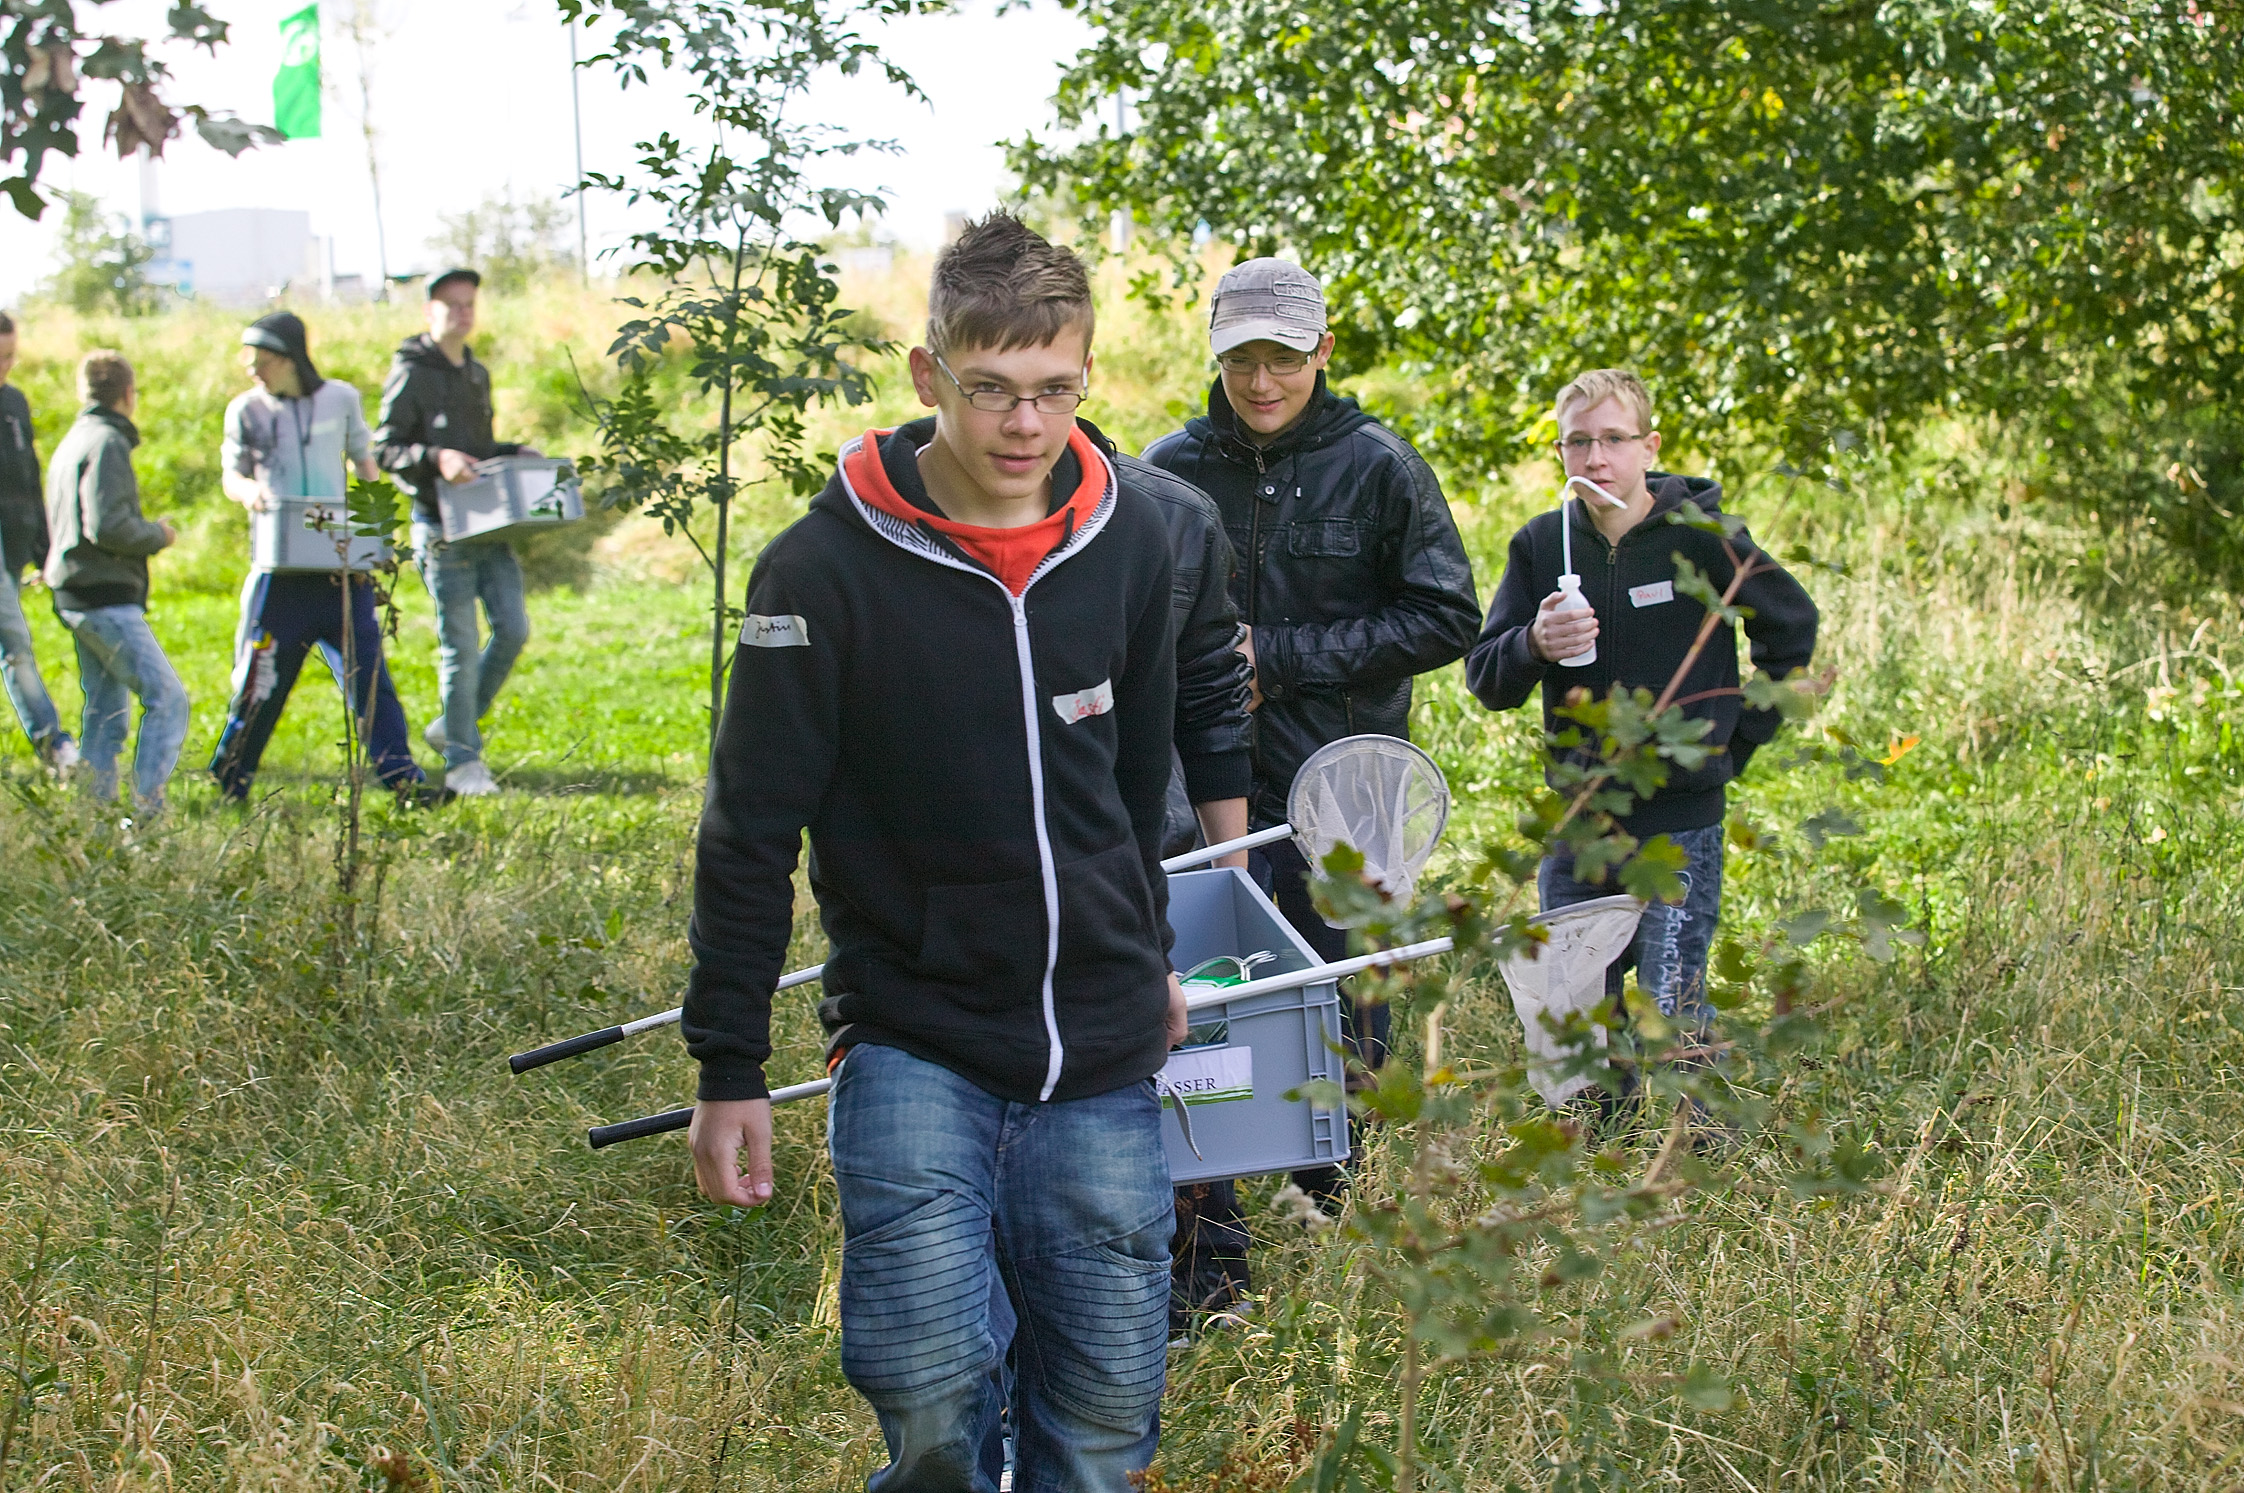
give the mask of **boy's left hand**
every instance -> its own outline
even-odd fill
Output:
[[[1184,1040],[1190,1025],[1186,1005],[1186,999],[1179,976],[1173,970],[1168,977],[1167,1042],[1172,1049]]]

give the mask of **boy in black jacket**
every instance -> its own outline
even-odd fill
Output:
[[[490,375],[466,341],[475,326],[480,275],[472,269],[454,268],[429,280],[425,307],[429,332],[407,339],[394,353],[373,438],[377,462],[411,495],[413,510],[413,543],[420,571],[434,602],[439,640],[440,715],[424,727],[424,740],[445,757],[445,789],[460,796],[489,796],[500,791],[484,760],[480,725],[526,644],[529,630],[522,571],[505,537],[445,541],[439,497],[445,485],[474,481],[480,463],[495,456],[539,456],[534,447],[495,440]],[[489,624],[488,640],[481,639],[476,614],[479,603]]]
[[[1210,347],[1221,371],[1208,392],[1207,414],[1147,448],[1144,459],[1202,489],[1217,505],[1237,557],[1229,586],[1247,628],[1245,646],[1255,671],[1252,824],[1260,828],[1285,822],[1289,790],[1305,759],[1332,741],[1370,732],[1408,739],[1414,677],[1459,659],[1469,647],[1480,616],[1470,564],[1436,476],[1412,446],[1328,385],[1326,373],[1334,345],[1321,283],[1296,263],[1266,257],[1237,264],[1221,278],[1211,304]],[[1234,1184],[1223,1180],[1180,1189],[1178,1327],[1191,1309],[1226,1308],[1248,1289],[1247,1235]],[[1346,956],[1348,933],[1328,927],[1313,908],[1307,859],[1287,840],[1254,854],[1256,875],[1293,928],[1326,960]],[[1388,1009],[1343,1007],[1344,1037],[1366,1068],[1385,1061]],[[1330,1198],[1344,1181],[1336,1167],[1297,1173],[1295,1183]]]
[[[851,441],[810,513],[774,540],[755,566],[700,832],[684,1036],[702,1071],[691,1142],[701,1189],[716,1201],[755,1207],[771,1197],[768,1008],[791,933],[792,875],[807,825],[813,888],[830,942],[820,1014],[830,1037],[829,1142],[845,1231],[840,1297],[843,1371],[878,1412],[891,1460],[871,1489],[969,1489],[1004,1391],[990,1298],[998,1280],[1018,1317],[1017,1489],[1119,1489],[1151,1460],[1164,1372],[1171,1204],[1153,1078],[1184,1029],[1183,993],[1167,967],[1166,881],[1158,866],[1176,689],[1170,551],[1156,507],[1073,421],[1089,376],[1092,311],[1083,265],[1011,218],[998,214],[972,227],[936,261],[927,343],[910,355],[916,389],[936,418]]]
[[[1688,500],[1710,515],[1720,507],[1717,483],[1653,471],[1660,445],[1647,389],[1630,371],[1602,368],[1581,375],[1557,396],[1558,448],[1568,478],[1585,478],[1617,503],[1575,484],[1561,510],[1540,514],[1515,534],[1487,622],[1467,661],[1467,685],[1492,710],[1514,709],[1541,685],[1546,732],[1563,727],[1555,711],[1578,686],[1602,700],[1616,684],[1660,694],[1683,661],[1706,614],[1702,604],[1676,589],[1677,555],[1689,560],[1721,591],[1735,574],[1720,536],[1669,521]],[[1718,627],[1676,695],[1691,716],[1714,722],[1704,744],[1716,750],[1699,768],[1670,767],[1667,783],[1618,819],[1623,830],[1641,840],[1664,834],[1685,853],[1683,901],[1648,906],[1631,947],[1607,974],[1612,990],[1628,966],[1665,1015],[1703,1026],[1714,1014],[1705,997],[1705,971],[1720,908],[1726,786],[1782,723],[1775,711],[1743,707],[1735,635],[1727,624]],[[1751,611],[1745,625],[1754,665],[1779,680],[1809,665],[1816,637],[1818,611],[1799,583],[1741,529],[1729,542],[1752,568],[1735,602]],[[1543,911],[1613,894],[1616,887],[1578,881],[1569,855],[1546,857],[1538,877]],[[1588,609],[1563,606],[1564,524],[1570,525],[1573,562]],[[1578,667],[1568,664],[1595,645],[1596,659]]]

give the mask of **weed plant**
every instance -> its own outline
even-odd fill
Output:
[[[779,1111],[776,1202],[749,1216],[702,1203],[676,1136],[592,1154],[581,1129],[685,1102],[693,1073],[667,1033],[513,1080],[506,1053],[672,1004],[681,987],[702,734],[703,613],[626,524],[583,548],[582,589],[533,596],[533,641],[488,730],[505,797],[369,819],[380,883],[351,980],[331,965],[336,697],[309,669],[247,811],[224,810],[192,775],[217,733],[244,543],[212,475],[222,399],[237,386],[229,318],[199,314],[97,329],[29,319],[24,378],[49,422],[67,407],[50,391],[74,348],[114,340],[142,365],[152,512],[191,519],[182,552],[156,560],[155,626],[195,696],[195,725],[169,817],[138,825],[47,782],[13,733],[0,750],[0,1095],[0,1487],[140,1490],[853,1488],[880,1461],[878,1428],[837,1369],[839,1228],[815,1104]],[[1463,1489],[2216,1489],[2244,1484],[2244,1267],[2237,1236],[2244,761],[2235,602],[2217,594],[2130,608],[2109,597],[2168,593],[2159,552],[1989,491],[1963,438],[1887,460],[1855,447],[1812,478],[1776,478],[1710,439],[1739,511],[1817,594],[1836,690],[1816,724],[1763,753],[1735,796],[1726,918],[1753,934],[1863,881],[1906,903],[1929,941],[1884,966],[1820,942],[1821,1031],[1767,1096],[1779,1117],[1817,1115],[1864,1138],[1882,1190],[1852,1203],[1790,1195],[1782,1146],[1753,1141],[1712,1189],[1555,1299],[1557,1331],[1429,1377],[1418,1410],[1423,1486]],[[1252,1184],[1259,1310],[1173,1354],[1156,1487],[1212,1490],[1284,1487],[1345,1418],[1392,1445],[1401,1336],[1357,1241],[1268,1207],[1276,1180]],[[1482,712],[1452,668],[1422,683],[1414,728],[1456,788],[1449,874],[1507,836],[1536,782],[1534,719]],[[557,289],[491,308],[502,425],[564,452],[577,432],[561,348],[605,346],[607,310]],[[1093,416],[1135,448],[1200,388],[1189,310],[1162,317],[1108,302]],[[1453,960],[1442,1057],[1458,1068],[1516,1061],[1518,1027],[1493,969]],[[1445,474],[1486,595],[1513,527],[1548,495],[1546,473]],[[405,311],[315,315],[320,361],[371,394]],[[416,728],[435,706],[429,606],[409,580],[392,663]],[[816,1076],[820,1044],[809,997],[778,1008],[774,1083]],[[1358,1195],[1390,1195],[1407,1181],[1408,1125],[1371,1130]],[[1790,755],[1845,740],[1892,763],[1881,780]],[[34,595],[43,659],[70,710],[71,655]],[[913,266],[865,300],[908,337]],[[743,554],[792,516],[789,502],[751,495]],[[910,415],[909,387],[887,366],[871,421]],[[1614,1142],[1640,1169],[1663,1139],[1652,1124]],[[791,965],[822,953],[805,896]],[[1417,1011],[1398,1023],[1398,1062],[1422,1062]]]

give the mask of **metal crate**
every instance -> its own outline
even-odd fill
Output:
[[[1311,1080],[1343,1080],[1338,982],[1328,980],[1296,990],[1278,991],[1196,1011],[1186,1045],[1172,1052],[1162,1072],[1167,1086],[1185,1092],[1199,1155],[1186,1140],[1171,1097],[1164,1097],[1164,1138],[1172,1179],[1180,1183],[1322,1167],[1348,1159],[1349,1151],[1345,1108],[1283,1097]],[[1227,867],[1169,875],[1169,922],[1177,938],[1171,960],[1182,971],[1217,955],[1246,956],[1269,951],[1277,957],[1254,968],[1256,978],[1308,968],[1322,963],[1243,870]]]
[[[341,498],[283,498],[274,498],[268,510],[252,513],[252,556],[255,569],[278,572],[312,572],[365,571],[385,561],[390,551],[386,541],[377,537],[353,536],[339,556],[338,539],[348,531],[347,503]]]
[[[497,537],[515,529],[542,528],[583,518],[581,489],[572,464],[562,459],[509,456],[479,462],[476,479],[463,484],[439,482],[436,495],[446,542]]]

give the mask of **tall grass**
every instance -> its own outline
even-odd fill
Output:
[[[779,1112],[777,1202],[752,1216],[700,1203],[675,1137],[594,1155],[580,1128],[684,1102],[691,1068],[665,1035],[514,1081],[500,1059],[531,1043],[670,1004],[681,983],[700,725],[694,602],[648,579],[664,550],[617,528],[590,591],[536,596],[532,650],[493,730],[493,759],[522,792],[378,822],[384,887],[363,959],[340,980],[330,948],[333,696],[306,680],[255,807],[230,813],[184,782],[168,820],[132,826],[41,780],[19,740],[1,749],[0,1088],[13,1129],[0,1156],[0,1488],[846,1489],[879,1463],[878,1429],[837,1371],[838,1225],[814,1106]],[[1830,954],[1824,1036],[1792,1066],[1776,1106],[1859,1121],[1884,1159],[1888,1188],[1865,1204],[1795,1201],[1769,1152],[1581,1292],[1572,1334],[1434,1380],[1423,1421],[1437,1484],[1462,1489],[2202,1489],[2244,1486],[2244,1316],[2237,1307],[2241,1000],[2237,610],[2224,596],[2137,610],[2081,597],[2148,571],[2157,557],[1959,482],[1955,463],[1933,451],[1847,467],[1845,493],[1761,476],[1730,452],[1733,504],[1780,553],[1808,550],[1837,689],[1820,726],[1897,759],[1883,784],[1765,752],[1734,801],[1771,848],[1732,853],[1727,917],[1750,927],[1814,903],[1839,879],[1797,853],[1800,822],[1838,805],[1866,831],[1839,843],[1846,864],[1916,909],[1931,941],[1890,967]],[[1256,1324],[1173,1354],[1160,1473],[1170,1488],[1274,1487],[1346,1408],[1392,1414],[1397,1320],[1345,1245],[1299,1233],[1274,1212],[1258,1215]],[[150,383],[151,465],[183,508],[221,514],[208,473],[231,360],[216,318],[60,331],[30,324],[34,401],[74,346],[122,340]],[[1503,835],[1533,775],[1529,713],[1489,717],[1448,669],[1425,683],[1415,724],[1460,793],[1453,848]],[[1192,318],[1116,304],[1103,305],[1098,417],[1134,447],[1200,389]],[[599,352],[602,308],[562,294],[492,309],[503,412],[557,451],[587,437],[555,383],[558,345]],[[214,729],[228,623],[229,540],[157,566],[159,633],[191,672],[199,734]],[[1449,475],[1485,593],[1536,487]],[[1473,971],[1446,1033],[1452,1063],[1509,1057],[1518,1039],[1499,981]],[[314,320],[324,363],[370,391],[405,313]],[[424,602],[414,598],[396,660],[415,722],[434,704]],[[809,1000],[781,1005],[775,1080],[811,1077],[819,1041]],[[1737,1390],[1728,1409],[1691,1409],[1675,1390],[1694,1364],[1718,1366]],[[824,437],[916,408],[892,367],[875,408],[830,416]],[[865,300],[902,335],[917,314],[909,266]],[[1399,1138],[1373,1135],[1363,1195],[1394,1182]],[[759,493],[744,550],[792,517],[793,499]],[[822,948],[804,902],[792,963]]]

